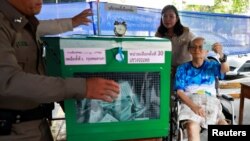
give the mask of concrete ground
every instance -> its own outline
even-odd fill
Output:
[[[53,120],[51,128],[55,141],[66,141],[66,128],[65,121],[63,120]],[[250,123],[250,112],[248,112],[250,108],[250,99],[245,99],[244,109],[243,124],[244,125],[249,125]],[[233,78],[219,82],[222,84],[226,84],[232,82],[250,82],[250,76],[244,76],[237,78]],[[239,110],[240,99],[239,98],[235,98],[234,101],[233,105],[236,117],[235,122],[236,126],[238,124]],[[59,105],[56,104],[56,107],[53,113],[54,118],[64,118],[64,114],[61,109]],[[231,88],[233,89],[228,89],[224,90],[220,89],[220,92],[224,94],[240,93],[240,88]],[[201,141],[205,141],[206,139],[206,135],[204,137],[203,135]],[[227,107],[231,105],[226,105]],[[205,134],[207,133],[203,133]]]

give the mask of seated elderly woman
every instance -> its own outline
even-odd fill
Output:
[[[216,47],[212,47],[214,52],[220,55],[220,63],[215,61],[210,61],[205,58],[208,52],[204,47],[205,39],[201,37],[195,37],[190,43],[188,48],[189,52],[192,56],[192,61],[184,63],[177,68],[175,84],[175,89],[179,98],[180,98],[182,102],[179,117],[179,119],[183,124],[187,130],[188,140],[191,141],[200,141],[200,132],[201,128],[207,128],[207,125],[212,124],[227,124],[227,123],[223,114],[221,105],[219,99],[217,99],[216,94],[215,83],[217,78],[224,74],[225,72],[229,71],[229,67],[226,61],[226,55],[224,55],[222,51],[222,47],[220,44],[216,44]]]

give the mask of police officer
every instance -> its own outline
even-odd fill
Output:
[[[68,78],[64,79],[55,77],[49,77],[45,76],[44,66],[42,58],[42,50],[38,42],[39,38],[37,35],[37,26],[39,23],[34,15],[40,12],[42,5],[42,0],[6,0],[1,1],[0,10],[0,141],[53,141],[50,130],[43,107],[40,103],[48,103],[56,101],[59,101],[70,98],[81,99],[85,98],[100,99],[108,102],[112,102],[114,98],[117,98],[119,91],[119,86],[115,81],[99,78],[90,78],[86,79],[80,78]]]

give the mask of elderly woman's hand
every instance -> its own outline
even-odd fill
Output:
[[[217,42],[212,45],[212,50],[216,53],[220,55],[220,58],[222,58],[224,54],[223,53],[223,48],[221,44]]]
[[[197,105],[191,108],[191,110],[196,114],[202,117],[205,117],[206,116],[205,109],[200,106]]]

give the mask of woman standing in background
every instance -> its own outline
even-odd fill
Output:
[[[156,32],[155,36],[157,37],[166,38],[170,40],[172,44],[172,50],[171,75],[170,94],[174,96],[174,84],[176,68],[181,64],[185,62],[191,61],[191,56],[189,52],[188,51],[188,46],[190,41],[195,37],[193,33],[190,31],[188,27],[184,27],[181,23],[177,8],[175,6],[171,5],[167,5],[162,9],[161,14],[161,19],[160,24]],[[170,107],[172,107],[173,103],[170,97]],[[171,138],[171,132],[173,131],[170,131],[169,138]],[[171,111],[170,113],[170,120],[171,118]],[[172,130],[172,129],[173,128],[169,129]]]
[[[194,34],[190,31],[188,27],[184,27],[181,23],[179,15],[177,10],[175,6],[171,5],[167,5],[162,9],[161,16],[161,20],[160,25],[157,30],[155,36],[157,37],[166,38],[170,40],[172,44],[172,57],[171,74],[172,78],[174,78],[175,72],[177,66],[183,63],[191,60],[191,56],[188,52],[188,45],[192,38],[194,38]]]

